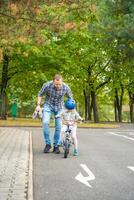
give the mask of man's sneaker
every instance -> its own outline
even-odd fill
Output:
[[[44,153],[48,153],[51,148],[51,145],[50,144],[46,144],[45,148],[44,149]]]
[[[58,145],[57,147],[54,147],[55,151],[53,151],[57,154],[61,153],[60,152]]]
[[[55,152],[55,147],[56,149],[55,145],[53,148],[53,152]]]
[[[74,153],[73,154],[74,156],[78,156],[79,154],[77,149],[74,149]]]

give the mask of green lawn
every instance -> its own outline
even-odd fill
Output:
[[[38,119],[34,120],[36,119],[22,118],[16,118],[15,120],[11,118],[6,119],[8,120],[0,120],[0,126],[28,126],[41,127],[42,125],[42,124],[41,120]],[[83,122],[82,124],[78,124],[78,127],[91,128],[117,128],[120,126],[116,123],[96,123],[90,122],[92,123]],[[53,120],[51,123],[51,126],[54,126]]]

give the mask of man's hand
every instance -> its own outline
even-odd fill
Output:
[[[32,116],[33,119],[42,119],[43,116],[42,109],[43,108],[39,107],[37,109],[37,106]]]
[[[58,113],[56,116],[55,114],[55,117],[56,119],[61,117],[60,116]]]
[[[37,105],[35,110],[36,110],[38,113],[41,109],[40,105]]]

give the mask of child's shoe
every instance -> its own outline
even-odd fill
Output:
[[[74,153],[73,154],[74,156],[78,156],[79,155],[78,150],[79,149],[74,149]]]

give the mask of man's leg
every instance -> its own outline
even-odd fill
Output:
[[[60,137],[61,127],[61,119],[59,118],[55,118],[55,126],[54,139],[54,152],[56,153],[60,153],[59,148]],[[55,116],[57,113],[54,113]]]
[[[44,153],[48,153],[51,147],[50,132],[50,124],[49,126],[50,123],[51,111],[50,107],[45,105],[43,109],[43,134],[46,145],[44,151]]]

